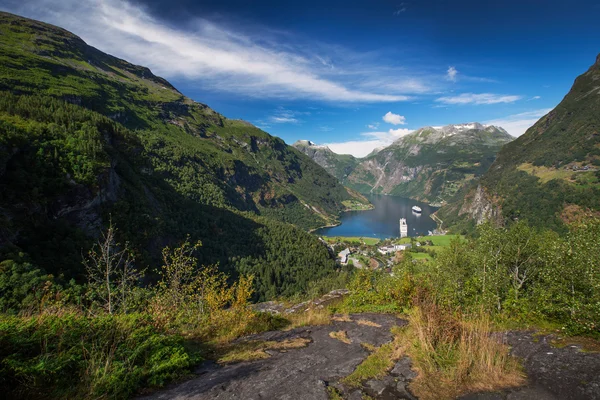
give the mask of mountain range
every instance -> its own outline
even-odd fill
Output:
[[[473,123],[435,127],[424,127],[400,138],[389,146],[374,152],[364,158],[359,159],[348,155],[338,155],[325,146],[319,146],[309,141],[298,141],[293,146],[305,153],[336,177],[344,184],[362,193],[374,193],[398,195],[432,203],[443,204],[455,195],[463,185],[484,173],[494,160],[497,153],[502,146],[514,139],[503,128]]]
[[[572,88],[558,105],[538,121],[521,136],[501,149],[496,159],[480,180],[462,191],[445,207],[438,214],[450,225],[466,229],[476,223],[491,219],[501,224],[520,219],[524,219],[534,226],[551,228],[557,231],[564,231],[567,225],[584,217],[600,214],[600,54],[594,64],[584,73],[576,78]]]
[[[138,258],[155,266],[162,246],[185,239],[186,235],[203,242],[201,262],[218,263],[228,272],[248,272],[256,274],[259,296],[270,296],[301,289],[308,279],[326,275],[336,267],[326,248],[305,230],[335,222],[348,201],[367,202],[364,198],[350,192],[311,159],[279,139],[244,121],[228,119],[206,105],[187,98],[163,78],[157,77],[148,69],[108,55],[88,45],[77,36],[61,28],[6,13],[0,13],[0,256],[13,258],[24,253],[36,264],[57,275],[81,276],[81,254],[110,219],[120,230],[121,237],[133,243],[139,251]]]

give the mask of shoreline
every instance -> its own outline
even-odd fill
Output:
[[[338,221],[334,224],[326,225],[317,227],[309,230],[308,233],[313,233],[319,229],[335,227],[340,225],[343,223],[340,221]],[[346,212],[357,212],[374,210],[375,206],[374,205],[370,203],[371,207],[372,208],[364,209],[345,209],[340,211],[340,214]]]
[[[338,221],[337,223],[330,225],[326,225],[317,227],[312,229],[307,232],[309,233],[313,233],[318,230],[325,228],[329,228],[334,227],[341,225],[341,221]]]

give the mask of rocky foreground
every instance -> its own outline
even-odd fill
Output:
[[[403,325],[407,322],[392,315],[376,314],[353,314],[349,317],[332,321],[331,325],[304,327],[288,331],[272,331],[242,339],[280,342],[301,338],[310,340],[306,347],[290,350],[268,350],[270,358],[222,366],[208,362],[202,365],[195,371],[196,377],[144,398],[149,399],[280,399],[324,400],[330,398],[333,389],[344,398],[360,400],[365,398],[382,399],[415,399],[408,389],[409,382],[417,375],[407,357],[402,357],[384,379],[364,381],[363,388],[349,389],[338,382],[350,374],[370,354],[364,345],[379,346],[391,340],[390,327]],[[509,332],[503,335],[514,355],[523,359],[524,368],[529,380],[527,386],[498,393],[479,393],[463,396],[463,400],[525,400],[600,399],[600,353],[586,351],[579,345],[564,345],[560,348],[552,346],[553,336],[537,336],[530,332]],[[330,332],[345,331],[348,337],[346,342],[330,336]]]

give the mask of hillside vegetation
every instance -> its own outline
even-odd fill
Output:
[[[80,260],[92,237],[112,218],[124,240],[134,243],[139,259],[155,266],[159,255],[156,249],[189,235],[204,242],[202,262],[219,263],[222,269],[234,273],[251,271],[256,274],[257,294],[260,298],[302,290],[308,279],[332,273],[336,267],[325,247],[302,231],[331,223],[345,207],[343,201],[365,202],[362,198],[353,196],[331,176],[307,157],[278,139],[243,121],[229,120],[206,106],[186,98],[162,78],[156,77],[146,68],[133,65],[88,46],[78,37],[60,28],[0,12],[0,255],[0,259],[20,257],[22,251],[37,265],[56,275],[81,278]]]
[[[443,127],[424,127],[399,139],[391,145],[360,159],[347,155],[337,155],[325,146],[319,146],[307,141],[297,141],[294,146],[308,155],[346,185],[362,193],[376,193],[396,195],[412,198],[429,203],[442,204],[452,198],[462,187],[483,174],[493,162],[497,153],[502,146],[514,139],[501,128],[474,123],[459,125],[451,125]]]
[[[448,207],[444,208],[438,213],[444,221],[468,229],[469,225],[491,217],[501,223],[512,220],[525,219],[535,226],[551,228],[563,232],[567,229],[565,225],[580,217],[586,217],[599,213],[600,207],[600,55],[587,72],[577,78],[569,92],[557,107],[538,121],[522,136],[502,148],[496,160],[481,179],[479,189],[474,186],[457,196]]]

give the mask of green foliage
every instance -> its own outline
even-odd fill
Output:
[[[13,314],[23,310],[37,311],[38,307],[44,296],[48,291],[53,282],[53,277],[45,273],[28,262],[19,262],[11,260],[6,260],[0,263],[0,312]]]
[[[334,271],[335,263],[315,238],[301,231],[332,223],[345,207],[341,202],[354,198],[337,181],[311,160],[282,141],[243,121],[229,120],[204,105],[184,97],[165,80],[155,76],[146,68],[135,66],[87,46],[80,38],[56,27],[0,12],[0,209],[0,260],[11,259],[15,250],[29,254],[34,264],[55,276],[82,281],[81,256],[92,247],[91,240],[111,215],[121,229],[118,241],[131,243],[138,263],[156,268],[160,259],[159,251],[164,245],[180,241],[187,236],[204,243],[200,264],[216,264],[234,278],[241,273],[255,274],[256,298],[293,294],[305,289],[310,280],[324,277]]]
[[[494,163],[482,177],[480,182],[501,212],[504,221],[527,219],[532,226],[552,229],[560,233],[566,233],[568,229],[561,216],[566,206],[576,205],[585,210],[600,211],[600,185],[594,171],[600,159],[600,136],[597,129],[600,124],[600,98],[597,94],[597,81],[600,77],[600,63],[596,62],[590,69],[576,79],[570,91],[556,108],[542,118],[521,136],[501,149]],[[441,218],[450,226],[469,229],[465,221],[469,217],[460,211],[471,202],[474,187],[459,195],[440,211]],[[585,165],[593,169],[588,172],[571,173],[573,166],[580,168]],[[541,177],[531,173],[535,167],[543,167],[547,175]]]
[[[348,287],[350,294],[346,296],[341,304],[335,307],[337,312],[399,312],[406,308],[411,306],[414,295],[417,288],[417,282],[414,276],[403,269],[404,265],[395,268],[393,276],[378,270],[360,269],[354,273],[353,279],[349,283]],[[406,265],[411,264],[411,261],[406,261]]]
[[[373,155],[367,156],[363,164],[359,165],[343,182],[358,190],[364,190],[364,184],[368,184],[368,192],[380,179],[379,174],[370,174],[364,165],[376,164],[385,170],[386,177],[392,177],[399,168],[418,168],[418,174],[411,180],[392,184],[384,178],[383,183],[386,187],[386,193],[400,196],[416,198],[425,201],[440,203],[449,199],[465,184],[475,177],[483,174],[491,164],[500,148],[513,139],[507,133],[491,128],[470,130],[446,136],[430,128],[423,128],[402,138],[390,146]]]
[[[0,386],[7,397],[36,397],[43,393],[46,398],[129,398],[138,388],[160,386],[171,379],[184,375],[199,358],[184,347],[182,339],[175,335],[166,335],[153,327],[151,318],[147,315],[108,315],[90,318],[76,314],[46,315],[28,318],[0,316]]]
[[[522,222],[516,223],[507,229],[497,229],[486,223],[478,228],[479,239],[467,243],[457,241],[437,256],[432,278],[434,286],[442,302],[457,307],[473,311],[482,309],[493,315],[529,322],[541,319],[549,319],[562,323],[569,333],[599,334],[600,305],[600,269],[598,249],[600,245],[600,220],[589,220],[585,224],[575,227],[564,239],[551,231],[539,231]]]

